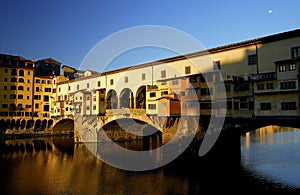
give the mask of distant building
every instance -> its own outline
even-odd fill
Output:
[[[60,74],[61,63],[51,58],[44,58],[46,59],[42,59],[35,62],[35,75],[38,76],[59,76]]]

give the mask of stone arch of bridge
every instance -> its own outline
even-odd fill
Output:
[[[74,133],[74,120],[69,118],[66,118],[62,119],[58,121],[54,124],[53,130],[53,134],[70,134]]]
[[[154,126],[142,120],[133,118],[118,118],[113,120],[108,121],[104,124],[103,124],[102,128],[104,131],[108,131],[112,132],[116,131],[124,131],[130,134],[138,135],[143,136],[143,140],[144,138],[161,139],[163,133],[161,129]]]

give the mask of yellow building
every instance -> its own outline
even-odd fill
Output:
[[[2,129],[7,128],[14,129],[25,128],[26,120],[32,119],[32,101],[34,69],[34,62],[18,56],[14,56],[1,54],[0,57],[0,103],[1,101],[0,110],[0,125]]]
[[[34,114],[33,115],[36,120],[36,118],[43,119],[49,119],[50,117],[51,106],[52,96],[52,85],[53,79],[52,77],[44,76],[37,76],[39,77],[34,77],[34,96],[33,94],[34,100],[34,106],[33,110]]]

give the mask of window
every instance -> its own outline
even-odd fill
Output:
[[[34,99],[36,100],[40,100],[40,97],[42,96],[38,95],[34,95]]]
[[[26,105],[25,108],[31,108],[31,105]]]
[[[96,110],[96,105],[93,105],[93,110]]]
[[[27,87],[27,91],[30,91],[30,89],[31,88]]]
[[[45,92],[51,92],[51,88],[45,88]]]
[[[18,81],[19,82],[24,83],[24,79],[23,78],[19,78]]]
[[[248,65],[256,65],[257,63],[257,55],[255,54],[251,55],[248,55]]]
[[[146,78],[146,74],[144,72],[142,75],[142,80],[145,80]]]
[[[192,101],[193,102],[188,102],[188,108],[198,108],[198,102]]]
[[[16,95],[15,94],[11,94],[10,97],[10,99],[16,99]]]
[[[289,71],[293,71],[296,70],[296,65],[294,64],[290,64],[289,67]]]
[[[5,73],[8,73],[8,69],[5,69]]]
[[[213,70],[220,70],[220,61],[213,61]]]
[[[88,106],[87,105],[86,110],[90,110],[90,107]]]
[[[68,86],[68,90],[70,91],[71,90],[71,86]]]
[[[291,81],[287,82],[281,82],[280,85],[280,89],[296,89],[296,81]]]
[[[17,76],[17,70],[16,69],[12,69],[11,72],[11,76]]]
[[[188,89],[188,96],[192,95],[196,95],[197,94],[195,89]],[[202,89],[201,90],[202,92]]]
[[[46,84],[46,80],[42,80],[42,84]]]
[[[35,105],[35,108],[39,108],[39,104],[37,102]]]
[[[28,71],[28,75],[32,74],[30,73],[32,72]]]
[[[266,83],[266,89],[274,89],[273,83]]]
[[[101,86],[101,82],[99,80],[97,83],[98,88],[99,87]]]
[[[2,108],[8,108],[8,104],[2,104]]]
[[[209,95],[210,95],[210,92],[212,95],[212,88],[201,88],[201,94],[202,96]],[[210,89],[211,89],[211,90],[210,91]]]
[[[25,88],[22,86],[18,86],[18,90],[23,90]]]
[[[79,85],[77,85],[77,90],[79,90]],[[59,92],[60,92],[60,91],[59,90]]]
[[[10,88],[10,90],[16,90],[16,86],[14,85],[13,84]]]
[[[24,70],[19,70],[19,76],[24,76]]]
[[[185,74],[190,74],[191,72],[191,68],[192,67],[188,66],[186,67],[185,68]]]
[[[17,110],[22,110],[23,109],[22,104],[18,104],[17,108],[19,109]]]
[[[151,92],[150,95],[150,97],[156,97],[156,92]]]
[[[161,96],[166,95],[168,95],[168,91],[162,91],[161,94]]]
[[[45,95],[44,96],[44,101],[48,102],[49,100],[49,96]]]
[[[124,82],[127,83],[128,83],[128,77],[127,75],[124,79]]]
[[[285,72],[286,70],[286,66],[284,65],[280,65],[279,68],[279,72]]]
[[[264,90],[264,84],[263,83],[261,84],[257,84],[257,90]]]
[[[112,79],[110,79],[110,85],[113,85],[114,84],[114,80]]]
[[[87,82],[87,88],[91,87],[90,86],[89,82],[88,84]]]
[[[27,96],[27,100],[31,99],[30,98],[30,96]]]
[[[282,102],[281,105],[281,110],[296,110],[296,102]]]
[[[11,82],[17,82],[17,78],[13,77],[11,78]]]
[[[48,111],[49,113],[49,105],[44,105],[44,111]]]
[[[4,82],[7,82],[7,78],[4,78]]]
[[[5,100],[7,96],[5,95],[3,97]]]
[[[271,110],[271,103],[260,103],[260,109],[263,110]]]
[[[185,91],[181,91],[180,94],[180,96],[185,96]]]
[[[30,80],[28,78],[27,83],[30,83]]]
[[[7,90],[7,86],[4,86],[4,90]]]
[[[156,109],[156,104],[149,104],[148,107],[148,109]]]
[[[47,80],[47,84],[52,84],[52,81],[51,80]]]
[[[40,80],[38,79],[36,79],[36,83],[39,84],[40,82]]]
[[[162,70],[161,73],[161,78],[166,78],[166,70]]]
[[[291,49],[292,57],[293,58],[295,58],[300,57],[300,47],[295,47]]]
[[[247,102],[240,102],[240,110],[248,110],[249,108],[249,103]]]
[[[173,80],[172,83],[172,85],[178,85],[178,80]]]

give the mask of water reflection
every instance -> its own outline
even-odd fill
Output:
[[[246,167],[259,177],[262,177],[267,179],[273,181],[294,187],[300,188],[300,129],[274,126],[268,126],[247,134],[241,138],[241,142],[242,162],[243,166]]]
[[[278,190],[276,186],[264,186],[257,188],[257,181],[250,178],[241,171],[240,167],[233,167],[220,161],[209,160],[208,162],[199,159],[191,160],[176,160],[165,166],[154,170],[140,172],[126,171],[118,169],[107,164],[95,157],[85,144],[73,144],[72,138],[64,137],[54,137],[50,138],[46,138],[0,141],[0,193],[5,194],[108,194],[213,194],[220,191],[225,192],[234,192],[241,193],[245,191],[258,192],[263,192],[273,190]],[[122,143],[132,148],[136,145],[139,150],[143,147],[139,140],[137,143]]]

